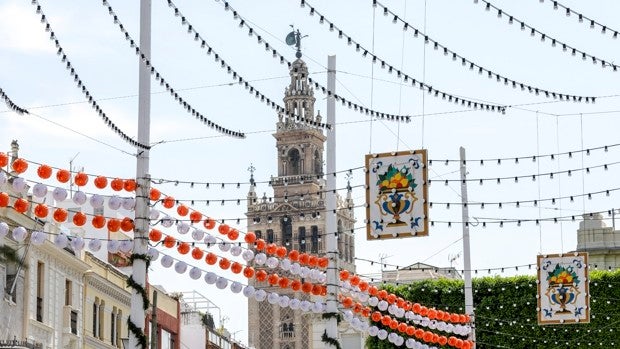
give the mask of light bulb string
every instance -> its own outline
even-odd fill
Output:
[[[98,115],[108,127],[118,135],[125,141],[136,148],[150,149],[150,146],[139,143],[130,137],[115,124],[106,114],[93,97],[83,81],[80,78],[75,68],[69,59],[66,52],[62,47],[58,38],[52,29],[48,20],[43,11],[41,6],[37,0],[32,0],[31,3],[36,9],[36,13],[41,15],[40,21],[45,27],[45,31],[50,33],[48,39],[54,43],[57,50],[57,54],[60,58],[62,63],[65,63],[66,67],[78,88],[87,99],[92,108],[96,111]]]
[[[154,66],[150,60],[140,49],[135,40],[131,37],[129,33],[109,4],[107,0],[103,0],[102,5],[108,9],[108,14],[112,17],[114,22],[129,43],[130,47],[134,49],[136,55],[140,58],[141,64],[144,64],[149,70],[151,75],[155,77],[155,80],[165,87],[166,91],[182,106],[185,111],[193,116],[199,121],[220,133],[235,138],[245,138],[245,134],[239,131],[235,131],[225,128],[214,122],[195,109],[195,108],[181,97],[178,93]]]
[[[353,109],[357,112],[374,117],[385,120],[401,122],[410,122],[412,116],[408,115],[399,115],[382,112],[367,108],[361,105],[351,101],[333,92],[310,77],[308,77],[308,81],[318,90],[329,97],[333,97],[343,105]],[[230,5],[227,1],[219,2],[218,3],[222,4],[225,11],[230,11],[232,14],[234,19],[239,21],[239,27],[241,28],[246,27],[250,36],[257,32],[253,27],[249,25],[249,21]],[[282,63],[286,63],[290,68],[292,64],[285,56],[280,53],[262,37],[257,35],[259,46],[263,41],[265,50],[271,52],[274,59],[278,59]]]
[[[576,15],[580,23],[585,23],[589,24],[590,28],[593,29],[599,26],[601,34],[605,34],[608,32],[613,35],[612,38],[617,39],[619,34],[618,30],[613,29],[595,20],[590,17],[584,15],[557,1],[550,1],[553,5],[553,9],[556,10],[562,8],[568,18],[571,15]],[[545,0],[540,0],[541,4]]]
[[[220,67],[228,73],[232,75],[233,80],[237,80],[239,85],[244,85],[249,94],[259,98],[262,102],[276,110],[279,113],[281,113],[289,117],[313,126],[328,129],[332,129],[331,125],[305,117],[299,115],[288,111],[261,92],[249,83],[249,80],[245,79],[231,66],[210,46],[204,38],[189,21],[185,15],[180,10],[172,1],[168,0],[168,5],[174,12],[175,16],[181,17],[181,26],[187,26],[187,34],[193,37],[194,41],[200,42],[200,47],[205,50],[206,50],[208,55],[212,55],[216,63],[220,61]]]
[[[30,114],[30,112],[26,109],[21,107],[12,101],[12,99],[6,94],[2,88],[0,88],[0,96],[5,102],[8,107],[15,112],[20,115],[26,114]]]
[[[542,41],[549,40],[552,47],[561,46],[564,52],[571,51],[572,56],[580,55],[583,60],[591,59],[594,64],[600,63],[602,68],[609,66],[612,67],[612,72],[617,72],[618,66],[612,61],[608,61],[598,58],[595,56],[558,40],[538,30],[519,19],[509,14],[505,11],[494,5],[490,2],[486,0],[479,0],[485,4],[485,9],[487,13],[492,9],[497,12],[498,18],[504,16],[508,17],[508,24],[512,24],[513,21],[519,24],[522,31],[529,30],[532,37],[539,36]],[[474,0],[474,3],[478,3],[478,0]]]
[[[368,57],[372,60],[373,64],[380,64],[381,68],[387,69],[388,73],[396,72],[398,78],[406,82],[411,81],[411,86],[417,86],[422,90],[426,91],[430,94],[434,94],[435,97],[440,97],[445,100],[466,106],[471,108],[489,111],[495,111],[505,113],[507,106],[503,105],[484,103],[460,97],[437,89],[423,81],[418,80],[385,61],[371,50],[364,47],[357,41],[337,27],[333,22],[329,20],[312,6],[308,4],[306,0],[301,0],[301,5],[303,8],[306,4],[310,7],[309,15],[312,16],[316,15],[320,23],[329,26],[329,30],[337,34],[339,39],[345,38],[347,42],[348,46],[352,47],[364,57]]]
[[[409,28],[413,30],[414,37],[419,37],[424,38],[424,43],[427,44],[431,43],[436,51],[443,51],[444,56],[451,56],[453,61],[460,61],[462,66],[471,70],[476,70],[481,75],[487,75],[489,79],[495,78],[498,83],[502,83],[507,86],[510,85],[514,88],[520,87],[522,91],[526,90],[537,95],[543,94],[546,98],[551,98],[570,101],[579,102],[585,101],[586,103],[595,102],[596,97],[592,96],[582,96],[574,95],[552,91],[537,87],[526,83],[520,82],[502,75],[480,65],[466,58],[443,45],[409,23],[388,8],[379,1],[373,0],[373,3],[383,8],[384,16],[393,16],[392,23],[403,22],[403,31],[407,31]]]

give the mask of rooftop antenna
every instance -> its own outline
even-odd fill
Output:
[[[295,30],[293,25],[290,25],[291,28],[293,28],[293,31],[288,34],[285,39],[286,43],[290,46],[295,46],[297,50],[296,55],[297,59],[302,57],[301,48],[301,39],[302,39],[309,36],[308,35],[304,35],[302,36],[299,30],[300,29]]]

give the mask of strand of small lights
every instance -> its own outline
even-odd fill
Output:
[[[5,102],[9,108],[15,112],[20,115],[27,114],[29,114],[29,111],[23,108],[22,108],[13,102],[3,90],[4,89],[0,88],[0,96]]]
[[[410,80],[413,87],[417,86],[421,89],[436,97],[440,97],[444,100],[472,108],[490,111],[495,111],[505,113],[507,106],[494,104],[484,103],[466,99],[437,89],[430,85],[422,81],[417,80],[410,75],[401,71],[394,66],[390,64],[370,50],[361,45],[360,43],[344,32],[331,21],[325,18],[325,16],[319,12],[313,7],[308,5],[310,9],[309,16],[315,16],[319,19],[319,23],[324,24],[329,27],[330,31],[336,33],[340,39],[344,38],[347,42],[348,46],[352,47],[364,57],[370,58],[374,64],[380,64],[382,69],[387,69],[388,73],[395,72],[398,78],[403,80],[407,84]],[[301,0],[301,7],[304,7],[307,3],[305,0]]]
[[[134,49],[137,56],[141,59],[141,63],[145,65],[149,69],[151,74],[160,85],[164,86],[166,90],[184,109],[198,120],[222,134],[236,138],[245,138],[245,134],[241,132],[228,129],[221,126],[212,121],[194,108],[192,105],[185,101],[165,79],[153,65],[149,58],[142,52],[134,39],[130,35],[125,27],[118,18],[112,8],[106,0],[102,0],[102,5],[107,7],[109,15],[113,18],[114,22],[129,43],[130,47]]]
[[[92,108],[94,109],[107,126],[124,140],[133,146],[144,149],[150,149],[150,146],[141,144],[130,137],[117,126],[106,114],[98,104],[84,83],[80,78],[76,70],[61,45],[41,7],[37,0],[32,0],[31,3],[36,9],[36,13],[41,15],[40,21],[45,27],[45,31],[50,33],[49,40],[53,42],[57,50],[57,55],[66,66],[66,68],[78,88],[87,99]]]
[[[571,15],[575,15],[578,19],[579,23],[584,23],[589,25],[590,29],[600,28],[600,33],[604,35],[608,33],[611,34],[613,39],[618,39],[618,31],[611,28],[589,17],[584,15],[557,1],[548,1],[553,5],[553,9],[556,10],[560,9],[564,10],[566,17],[570,17]],[[544,3],[544,0],[540,0],[540,3]]]
[[[174,15],[181,18],[181,25],[187,28],[187,34],[192,37],[193,37],[194,41],[199,42],[202,49],[206,50],[207,54],[212,56],[216,63],[220,63],[220,67],[228,73],[232,75],[233,80],[237,81],[239,85],[243,85],[248,91],[249,94],[254,96],[262,102],[276,110],[277,112],[285,115],[290,118],[300,121],[312,126],[328,129],[331,129],[331,125],[324,123],[318,122],[310,118],[307,118],[293,113],[287,112],[285,108],[279,105],[250,84],[248,80],[239,75],[235,69],[231,66],[208,44],[204,38],[189,21],[185,15],[180,10],[171,0],[168,0],[168,6],[174,11]]]
[[[594,65],[595,64],[600,63],[602,68],[611,67],[613,72],[617,71],[618,67],[615,63],[601,59],[584,51],[578,49],[554,38],[538,30],[504,11],[486,0],[480,0],[484,5],[486,12],[488,12],[492,9],[497,13],[497,17],[501,18],[505,17],[508,18],[507,24],[511,24],[515,23],[520,26],[521,31],[529,31],[531,37],[540,37],[541,42],[549,41],[552,47],[561,47],[564,52],[569,52],[570,50],[572,56],[580,55],[584,61],[590,59]],[[472,1],[476,4],[480,1],[479,0]]]

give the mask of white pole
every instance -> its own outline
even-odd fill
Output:
[[[143,255],[147,253],[147,241],[149,225],[148,217],[150,184],[149,171],[149,150],[139,148],[137,155],[136,178],[137,183],[136,196],[134,241],[134,254]],[[149,146],[150,140],[150,70],[139,58],[139,90],[138,123],[138,143]],[[151,50],[151,0],[140,0],[140,49],[145,56],[150,62]],[[132,288],[130,319],[139,330],[144,334],[145,322],[145,313],[142,295]],[[132,276],[136,283],[146,289],[146,262],[138,257],[133,261]],[[129,337],[129,348],[134,349],[139,348],[139,340],[130,330]]]
[[[338,295],[338,252],[336,235],[337,229],[335,209],[336,211],[336,195],[334,192],[336,188],[335,168],[336,158],[336,142],[335,103],[336,56],[328,56],[328,77],[327,88],[332,93],[328,95],[327,104],[327,124],[331,126],[331,130],[327,130],[326,155],[326,190],[327,194],[326,201],[326,249],[329,260],[327,271],[327,284],[326,311],[329,313],[337,313]],[[327,336],[334,339],[339,339],[338,335],[337,318],[331,317],[327,319],[326,330]]]
[[[466,167],[466,156],[464,147],[460,147],[460,165],[461,187],[462,213],[463,245],[464,275],[465,312],[470,316],[472,325],[475,323],[474,316],[474,309],[472,288],[471,271],[470,249],[469,230],[469,217],[468,210],[467,183],[466,178],[467,174]],[[472,331],[469,338],[470,340],[475,341],[475,326],[472,326]]]

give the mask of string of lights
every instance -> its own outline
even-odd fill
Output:
[[[376,118],[389,121],[410,122],[412,116],[408,115],[400,115],[381,112],[363,106],[357,103],[351,101],[333,92],[315,80],[308,76],[308,81],[318,90],[329,97],[333,97],[344,106],[362,114],[369,115]],[[236,10],[226,1],[222,2],[217,2],[222,4],[225,11],[230,11],[232,14],[234,19],[239,21],[239,28],[247,28],[249,36],[257,35],[257,42],[259,45],[263,44],[265,50],[271,53],[274,59],[278,59],[282,63],[286,63],[290,68],[292,64],[285,56],[281,54],[261,36],[257,34],[256,29],[248,24],[249,21]]]
[[[539,36],[541,41],[542,42],[549,41],[552,47],[561,47],[564,52],[570,51],[572,56],[581,56],[584,61],[590,59],[595,66],[599,62],[602,68],[610,66],[615,73],[618,69],[618,65],[617,65],[611,61],[607,61],[599,58],[586,52],[569,45],[550,36],[538,30],[533,27],[509,14],[505,11],[497,7],[488,1],[486,0],[473,0],[476,5],[479,1],[483,3],[486,11],[488,12],[492,9],[497,12],[497,17],[500,18],[507,17],[508,19],[507,23],[512,25],[515,21],[520,27],[521,31],[529,31],[531,37]]]
[[[485,75],[490,79],[495,78],[496,82],[501,83],[507,86],[512,86],[515,90],[518,86],[522,91],[527,91],[536,95],[542,95],[548,98],[570,101],[579,102],[585,101],[586,103],[595,102],[595,97],[572,95],[548,90],[517,81],[495,72],[476,63],[466,58],[440,43],[406,21],[380,2],[374,0],[372,5],[382,7],[384,16],[389,16],[393,17],[392,23],[402,22],[403,26],[401,30],[406,31],[411,29],[414,37],[418,38],[423,38],[425,44],[431,44],[435,51],[442,51],[444,56],[450,56],[454,62],[459,61],[463,67],[472,71],[477,71],[480,76]]]
[[[49,40],[53,42],[57,50],[57,55],[65,65],[66,68],[78,88],[87,99],[92,108],[96,111],[99,116],[107,126],[124,140],[133,146],[144,149],[150,149],[149,145],[141,144],[130,137],[117,126],[106,114],[93,97],[83,81],[80,78],[75,68],[69,59],[66,52],[62,47],[59,41],[41,7],[37,0],[32,0],[31,4],[36,8],[36,13],[41,15],[40,21],[45,27],[45,31],[50,33]]]
[[[410,81],[412,86],[417,86],[421,89],[436,97],[440,97],[444,100],[472,108],[490,111],[495,111],[505,113],[506,106],[491,104],[465,99],[437,89],[423,81],[419,81],[388,63],[383,59],[368,49],[363,46],[357,41],[347,34],[313,7],[306,2],[306,0],[301,0],[301,7],[307,6],[310,8],[309,15],[319,17],[319,23],[324,24],[329,27],[330,31],[336,33],[340,39],[344,38],[350,47],[355,47],[356,52],[360,52],[363,57],[368,57],[372,59],[373,64],[380,64],[381,68],[387,69],[388,73],[396,72],[397,77],[406,83]]]
[[[108,0],[103,0],[102,5],[108,9],[108,14],[112,17],[114,22],[129,43],[129,46],[134,49],[135,53],[140,59],[142,64],[144,64],[150,70],[150,74],[155,77],[155,80],[165,87],[166,91],[189,113],[202,123],[222,134],[236,138],[245,138],[245,134],[241,132],[227,129],[212,121],[194,108],[194,107],[182,98],[179,94],[153,65],[149,58],[142,52],[134,39],[130,35],[125,27],[121,22],[107,1]]]
[[[199,42],[202,49],[206,50],[207,54],[213,57],[216,63],[220,63],[221,68],[227,71],[227,73],[232,75],[233,80],[237,80],[238,84],[244,86],[250,95],[253,95],[262,102],[276,110],[277,112],[285,115],[290,118],[293,118],[299,122],[300,121],[315,127],[331,129],[331,126],[324,123],[318,122],[310,118],[303,117],[297,114],[288,112],[285,108],[279,105],[250,84],[249,80],[245,79],[240,75],[206,42],[204,38],[189,21],[185,15],[180,10],[171,0],[168,0],[168,5],[174,11],[174,15],[181,18],[181,24],[183,27],[187,26],[187,34],[193,37],[194,41]]]
[[[27,114],[29,114],[29,111],[23,108],[22,108],[13,102],[3,90],[4,89],[0,88],[0,96],[5,102],[9,108],[15,112],[20,115]]]
[[[574,14],[578,19],[578,23],[584,23],[589,25],[590,29],[600,28],[600,33],[604,35],[608,33],[611,34],[613,39],[618,39],[618,30],[615,30],[589,17],[584,15],[557,1],[549,1],[552,5],[554,10],[558,10],[561,8],[565,13],[567,18]],[[540,3],[544,3],[544,0],[540,0]]]
[[[495,182],[500,185],[502,180],[514,180],[515,183],[519,183],[519,179],[530,178],[534,181],[538,178],[547,177],[552,180],[556,175],[565,174],[570,177],[574,172],[585,172],[586,174],[590,174],[591,170],[601,168],[607,171],[611,165],[612,166],[620,164],[620,162],[613,162],[605,164],[559,171],[535,174],[512,176],[507,176],[491,178],[478,178],[456,179],[444,179],[438,180],[446,185],[451,182],[478,182],[482,185],[486,182]],[[437,180],[428,179],[429,186]]]

